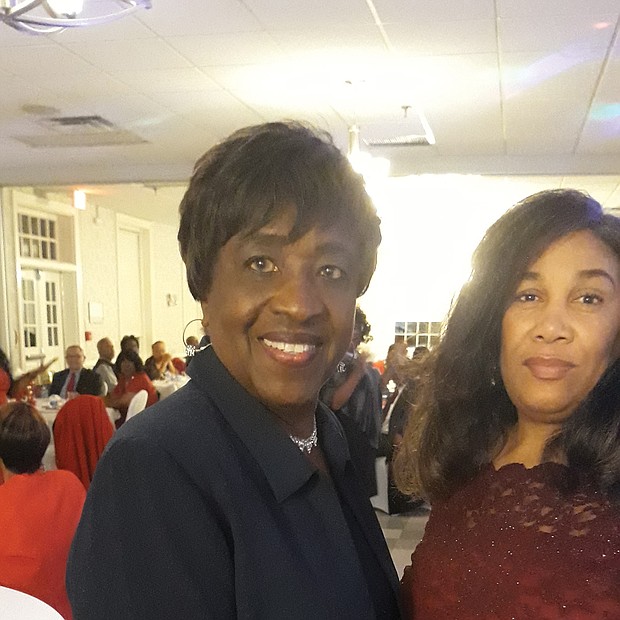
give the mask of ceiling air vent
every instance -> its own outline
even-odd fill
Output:
[[[107,132],[117,130],[113,123],[98,115],[85,115],[83,116],[75,116],[53,117],[41,119],[38,123],[49,129],[63,132],[68,131],[89,132],[87,133],[98,132]]]
[[[363,142],[369,147],[398,147],[429,146],[435,144],[435,139],[432,131],[423,113],[418,110],[413,110],[408,106],[402,106],[404,113],[403,117],[397,120],[388,119],[361,126],[360,131],[360,136]]]
[[[364,139],[364,141],[369,147],[392,146],[430,146],[431,143],[425,135],[410,134],[408,135],[403,135],[371,139]]]
[[[132,132],[122,129],[110,121],[98,115],[83,115],[81,116],[61,116],[42,118],[35,121],[35,125],[46,130],[44,134],[15,136],[17,140],[34,148],[83,147],[91,147],[141,144],[147,141]]]

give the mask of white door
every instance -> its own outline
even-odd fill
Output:
[[[57,370],[64,368],[63,331],[61,293],[61,278],[58,272],[40,270],[24,269],[22,273],[21,284],[21,326],[23,358],[25,365],[24,370],[33,368],[40,364],[44,359],[48,361],[55,357],[59,360],[51,370]]]
[[[140,232],[122,228],[118,228],[118,247],[119,285],[120,298],[119,307],[119,319],[120,335],[134,335],[140,338],[144,336],[143,307],[143,293],[144,289],[142,274],[142,253]],[[140,353],[143,358],[149,356],[144,354],[148,352],[150,343],[142,342],[143,337],[140,342]]]

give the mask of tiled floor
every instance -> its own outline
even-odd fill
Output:
[[[404,567],[410,563],[410,555],[422,537],[430,509],[424,505],[414,511],[398,515],[389,515],[379,510],[375,510],[390,550],[400,579],[402,575]]]

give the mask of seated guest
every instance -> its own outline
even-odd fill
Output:
[[[110,338],[105,337],[97,342],[97,349],[99,354],[99,358],[94,367],[93,370],[99,374],[107,387],[107,393],[112,392],[118,381],[112,361],[114,357],[114,347]]]
[[[86,493],[82,484],[72,472],[57,470],[45,472],[41,468],[41,460],[50,441],[50,430],[41,415],[29,403],[15,402],[0,407],[0,466],[5,482],[0,487],[0,585],[24,592],[41,600],[54,608],[66,619],[71,619],[72,615],[65,587],[65,571],[70,545],[79,520]]]
[[[120,346],[121,351],[131,350],[138,354],[139,354],[139,340],[136,336],[132,335],[126,335],[121,339]]]
[[[172,361],[172,358],[170,354],[166,352],[165,342],[161,341],[158,341],[152,344],[152,356],[145,361],[145,371],[151,380],[165,379],[165,373],[167,372],[173,375],[177,374],[177,370]]]
[[[133,335],[126,335],[121,339],[120,346],[120,351],[132,350],[139,355],[139,341],[137,337]],[[114,369],[117,376],[121,373],[119,360],[117,359],[114,365]]]
[[[126,350],[119,353],[116,362],[120,367],[121,371],[118,379],[118,383],[112,392],[105,397],[106,406],[115,408],[119,410],[121,414],[121,418],[115,422],[118,429],[124,422],[127,414],[127,409],[131,400],[136,393],[143,389],[148,392],[147,407],[155,403],[158,399],[157,393],[151,381],[145,371],[143,363],[138,354],[131,350]]]
[[[44,365],[40,365],[37,369],[28,372],[16,379],[12,375],[8,358],[2,349],[0,349],[0,405],[5,404],[9,398],[19,398],[21,393],[26,389],[27,385],[35,379],[39,375],[45,373],[49,366],[57,360],[55,359]]]
[[[88,394],[98,396],[104,395],[105,390],[103,380],[99,374],[92,370],[87,369],[83,367],[85,356],[82,348],[78,345],[71,345],[66,349],[65,358],[68,368],[58,372],[54,373],[49,393],[59,395],[66,400],[71,393]]]

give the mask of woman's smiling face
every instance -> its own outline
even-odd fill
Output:
[[[559,424],[571,414],[596,384],[606,369],[619,355],[620,325],[620,262],[617,255],[603,242],[590,231],[579,231],[565,236],[553,243],[527,268],[503,317],[500,363],[503,382],[518,414],[538,422]]]
[[[250,393],[272,411],[303,412],[314,410],[320,388],[333,371],[350,343],[356,300],[360,283],[359,250],[344,222],[327,229],[313,228],[293,242],[288,238],[294,222],[295,211],[291,207],[263,228],[251,235],[236,234],[221,248],[214,268],[212,284],[202,303],[204,322],[216,353],[233,377]]]

